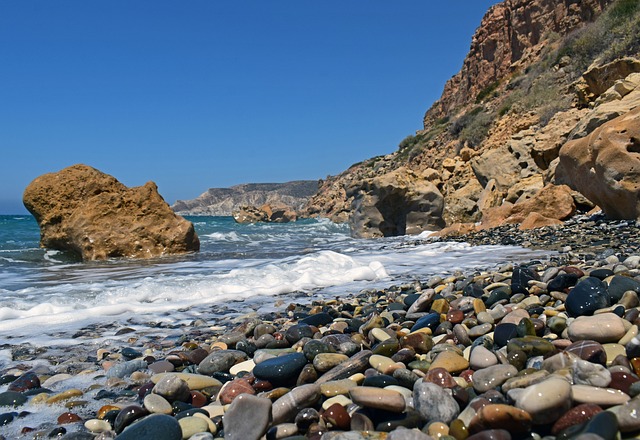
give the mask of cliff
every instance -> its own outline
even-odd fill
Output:
[[[364,160],[340,174],[322,181],[319,191],[310,200],[306,208],[308,215],[324,216],[336,221],[354,224],[369,224],[363,211],[379,225],[401,225],[393,230],[400,234],[409,218],[424,216],[425,212],[404,212],[379,202],[383,194],[372,190],[372,181],[402,168],[407,171],[402,183],[403,192],[408,194],[428,182],[434,184],[445,202],[440,218],[447,225],[484,222],[493,225],[500,219],[514,218],[510,212],[529,200],[546,200],[537,196],[545,187],[556,183],[555,173],[560,150],[565,143],[588,135],[601,125],[636,108],[637,77],[632,75],[640,69],[640,44],[640,3],[636,0],[505,0],[489,9],[475,33],[461,70],[446,83],[442,95],[425,114],[422,128],[402,141],[396,150],[387,155]],[[596,204],[573,190],[573,202],[579,210],[593,209]],[[392,206],[404,206],[406,200],[394,198]],[[384,194],[400,194],[388,186],[384,188]],[[377,204],[367,205],[363,200],[378,200]],[[362,235],[364,230],[353,230],[354,235]],[[418,219],[419,223],[428,224],[427,219]],[[559,183],[568,183],[562,175]]]
[[[197,215],[230,216],[233,212],[243,206],[285,205],[297,211],[301,210],[308,201],[310,197],[316,193],[318,189],[319,181],[294,181],[283,183],[252,183],[236,185],[229,188],[211,188],[193,200],[178,200],[171,208],[181,215]]]

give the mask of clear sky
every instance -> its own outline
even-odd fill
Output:
[[[482,17],[494,0],[403,1],[375,0],[193,0],[189,1],[143,0],[0,0],[0,214],[25,213],[21,200],[24,189],[36,176],[82,162],[114,176],[128,186],[137,186],[153,179],[167,202],[194,198],[210,187],[225,187],[241,183],[316,179],[341,172],[357,161],[394,151],[401,140],[422,127],[422,115],[440,95],[445,81],[459,70]]]

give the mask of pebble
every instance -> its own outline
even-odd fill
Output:
[[[623,404],[630,400],[631,397],[619,390],[608,388],[604,388],[586,385],[572,385],[571,388],[573,401],[580,403],[593,403],[605,407]]]
[[[353,402],[363,407],[374,408],[397,413],[404,411],[406,403],[403,395],[396,391],[367,386],[359,386],[351,389],[348,391]]]
[[[165,440],[182,440],[183,436],[180,424],[175,418],[167,415],[154,414],[146,417],[134,424],[130,426],[117,436],[117,440],[140,440],[144,439]]]
[[[247,359],[247,354],[241,351],[235,350],[219,350],[211,353],[198,364],[197,370],[200,375],[211,375],[217,372],[227,372],[234,365]]]
[[[182,432],[182,439],[189,439],[195,434],[204,432],[208,432],[209,427],[208,423],[204,419],[197,417],[192,416],[188,416],[179,419],[178,421]]]
[[[291,353],[266,360],[257,364],[253,369],[253,373],[257,378],[266,380],[276,385],[289,383],[297,377],[307,363],[307,357],[302,353]]]
[[[483,393],[492,389],[500,386],[509,379],[515,376],[518,372],[517,368],[511,365],[494,365],[483,369],[479,370],[474,373],[472,377],[473,385],[474,389],[479,393]]]
[[[623,337],[626,332],[623,319],[612,313],[605,313],[592,316],[581,316],[574,320],[568,327],[568,335],[571,341],[586,340],[592,340],[600,343],[617,342]]]
[[[559,378],[551,377],[543,381],[532,385],[524,389],[513,389],[508,392],[508,396],[515,401],[515,406],[524,410],[531,415],[534,424],[543,424],[555,422],[559,417],[570,409],[572,404],[572,387],[566,380]]]
[[[470,368],[474,370],[478,370],[492,366],[497,364],[498,360],[495,354],[483,346],[479,345],[472,349],[469,360],[469,364]]]
[[[321,397],[319,384],[306,384],[295,388],[275,401],[272,408],[272,419],[274,424],[292,421],[295,416],[301,409],[309,407],[315,404]]]
[[[453,396],[444,389],[433,383],[425,382],[420,379],[414,384],[413,395],[414,407],[419,413],[426,423],[435,422],[451,423],[458,415],[461,409]]]

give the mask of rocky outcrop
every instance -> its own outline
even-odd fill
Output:
[[[263,222],[268,223],[286,223],[298,220],[297,219],[297,213],[291,208],[285,205],[275,205],[273,206],[266,204],[260,207],[250,206],[243,206],[233,212],[232,215],[234,219],[237,223],[259,223]]]
[[[362,238],[367,238],[418,234],[424,231],[432,231],[441,229],[445,225],[442,216],[444,200],[436,186],[424,178],[405,168],[400,168],[392,172],[366,181],[352,189],[353,203],[352,215],[349,220],[352,235]]]
[[[326,180],[310,205],[314,214],[331,218],[352,216],[352,225],[366,224],[369,212],[374,230],[383,223],[382,204],[376,197],[369,200],[371,182],[398,169],[410,169],[418,181],[428,179],[445,199],[442,217],[447,225],[482,222],[485,226],[508,222],[519,223],[522,228],[556,224],[564,219],[565,211],[553,214],[534,202],[545,195],[549,183],[559,185],[567,182],[555,177],[560,149],[569,140],[585,137],[604,123],[627,113],[640,105],[638,39],[634,33],[640,12],[617,0],[554,1],[548,0],[505,0],[490,9],[476,33],[461,71],[448,82],[441,97],[424,116],[424,128],[402,141],[396,152],[364,161],[339,175]],[[573,190],[569,199],[563,194],[569,212],[589,212],[596,203]],[[615,38],[616,43],[609,45],[603,35]],[[618,2],[600,16],[613,1]],[[358,206],[360,211],[349,214]],[[583,78],[575,81],[583,71]]]
[[[150,182],[140,187],[128,188],[113,177],[86,165],[74,165],[58,172],[42,175],[29,184],[24,193],[23,200],[25,206],[38,222],[41,234],[41,246],[53,249],[73,251],[84,260],[101,260],[120,257],[135,258],[148,258],[199,251],[199,240],[192,223],[175,214],[157,191],[156,183]]]
[[[565,35],[585,22],[592,21],[613,0],[583,0],[578,2],[571,0],[506,0],[491,7],[483,19],[472,40],[470,50],[463,63],[462,69],[446,83],[442,96],[425,115],[425,128],[434,121],[450,114],[452,110],[466,105],[476,99],[480,93],[496,86],[499,81],[520,68],[524,68],[537,59],[550,33]]]
[[[189,200],[178,200],[171,208],[180,215],[196,215],[229,216],[236,210],[243,206],[254,206],[258,207],[266,204],[273,205],[286,205],[297,211],[301,211],[313,195],[318,191],[319,181],[306,181],[294,181],[283,183],[252,183],[233,186],[229,188],[211,188],[195,199]]]
[[[616,219],[640,219],[640,107],[602,125],[586,137],[568,142],[561,148],[559,164],[556,170],[556,181],[568,184],[600,207],[607,216]]]

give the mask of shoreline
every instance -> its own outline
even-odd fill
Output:
[[[540,389],[549,381],[562,380],[569,384],[569,400],[551,402],[559,416],[584,403],[593,411],[587,419],[607,419],[610,410],[595,418],[604,409],[617,406],[617,423],[628,422],[627,412],[640,405],[632,398],[640,393],[635,370],[620,340],[629,343],[637,333],[638,297],[624,292],[605,317],[624,329],[624,334],[591,347],[599,354],[585,359],[571,346],[579,343],[580,335],[569,338],[567,333],[576,317],[563,317],[570,287],[548,291],[549,284],[573,273],[588,275],[603,267],[640,284],[640,271],[636,256],[640,254],[637,242],[628,241],[638,230],[638,221],[609,221],[593,216],[568,221],[564,226],[517,232],[515,225],[439,241],[466,241],[472,244],[514,244],[540,248],[544,240],[554,240],[546,248],[561,251],[547,261],[534,261],[520,266],[539,275],[525,284],[513,284],[513,269],[520,276],[523,270],[506,265],[493,272],[472,271],[405,284],[370,290],[321,301],[304,294],[298,304],[294,294],[272,299],[283,311],[228,316],[208,326],[206,315],[177,338],[155,338],[130,331],[126,341],[105,341],[104,347],[73,347],[66,353],[50,353],[46,362],[28,351],[2,374],[2,391],[26,381],[24,404],[0,409],[1,432],[8,439],[24,430],[21,439],[49,435],[55,430],[68,432],[63,438],[109,439],[130,423],[118,438],[134,438],[132,432],[165,425],[166,439],[182,424],[181,430],[195,429],[192,439],[217,438],[223,430],[231,439],[265,435],[269,438],[339,438],[343,430],[355,431],[344,439],[384,438],[383,431],[395,431],[386,438],[421,438],[420,428],[433,437],[462,440],[473,434],[486,438],[521,438],[530,434],[550,435],[557,420],[547,421],[542,411],[517,395]],[[208,418],[189,413],[179,415],[144,417],[147,413],[167,414],[166,402],[175,400],[174,408],[204,407]],[[585,386],[596,401],[602,393],[594,388],[610,389],[619,402],[581,402]],[[194,375],[148,385],[163,378],[158,374],[168,370],[192,373],[209,386],[194,385]],[[248,426],[235,420],[249,413],[266,417],[263,425]],[[506,423],[515,418],[529,428],[525,432]],[[504,381],[486,383],[487,373]],[[125,416],[122,408],[131,407],[136,416]],[[434,416],[426,408],[434,407],[442,411]],[[259,367],[251,373],[242,373],[252,368],[252,359]],[[243,392],[257,397],[236,399]],[[512,341],[529,338],[524,346]],[[507,329],[509,338],[498,343]],[[373,429],[377,434],[356,434]],[[155,386],[154,397],[145,396]],[[211,434],[195,434],[201,429]]]

